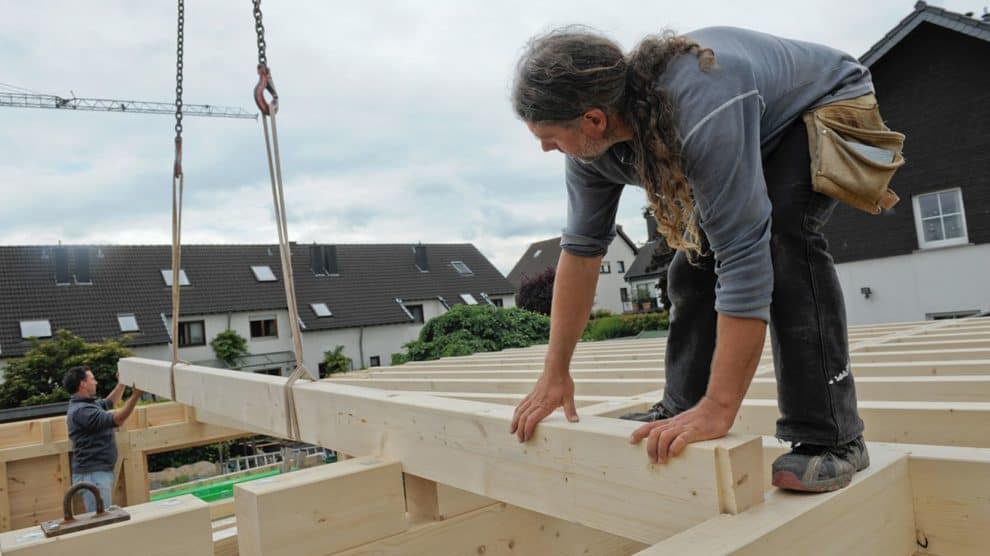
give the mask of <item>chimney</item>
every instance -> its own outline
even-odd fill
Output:
[[[60,246],[54,248],[55,268],[55,282],[59,285],[66,285],[71,283],[71,277],[69,267],[69,257],[68,248]]]
[[[328,245],[323,247],[325,267],[328,274],[333,275],[338,275],[339,271],[336,245]]]
[[[85,246],[73,247],[73,258],[75,266],[75,282],[78,284],[88,284],[92,283],[90,268],[90,248]]]
[[[657,229],[657,222],[651,209],[645,209],[643,214],[646,221],[647,233],[647,241],[655,241],[660,235]]]
[[[986,22],[990,23],[990,11],[986,8],[984,8],[984,12],[981,17],[982,22]]]
[[[320,276],[327,274],[325,256],[325,252],[322,246],[314,244],[310,246],[310,268],[315,275]]]
[[[421,272],[425,272],[429,271],[428,263],[427,260],[426,247],[420,243],[413,247],[415,258],[415,263],[418,268]]]

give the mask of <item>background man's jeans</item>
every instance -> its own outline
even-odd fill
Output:
[[[845,444],[863,433],[863,423],[858,415],[854,382],[849,364],[846,316],[841,288],[822,229],[838,202],[811,190],[810,161],[806,128],[800,119],[786,131],[778,146],[764,159],[764,173],[772,206],[771,250],[774,280],[770,328],[781,418],[777,422],[777,436],[784,440],[823,445]],[[683,252],[677,252],[668,271],[669,296],[673,304],[665,358],[666,380],[663,405],[675,414],[693,407],[706,392],[716,337],[717,314],[714,308],[716,279],[713,256],[700,257],[695,265],[690,264]]]
[[[73,484],[81,482],[89,482],[98,486],[105,509],[109,507],[112,503],[112,489],[114,481],[114,473],[109,471],[94,471],[83,473],[73,473],[72,478]],[[82,493],[85,507],[87,512],[96,512],[96,501],[89,490],[83,490]]]

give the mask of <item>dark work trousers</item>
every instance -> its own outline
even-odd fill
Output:
[[[854,382],[849,365],[846,314],[840,285],[822,228],[838,202],[812,190],[807,133],[800,119],[787,130],[775,149],[764,157],[764,174],[772,207],[771,251],[774,281],[770,326],[780,414],[777,424],[777,437],[787,441],[826,445],[845,444],[863,433],[864,426],[858,414]],[[677,414],[694,406],[706,393],[716,340],[717,313],[714,308],[716,279],[714,258],[710,252],[691,264],[684,252],[677,252],[670,265],[668,275],[669,296],[673,304],[665,358],[666,381],[663,406]]]

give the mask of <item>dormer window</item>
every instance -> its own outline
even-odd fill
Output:
[[[469,276],[474,274],[472,270],[464,263],[461,261],[452,261],[451,264],[454,268],[460,275]]]

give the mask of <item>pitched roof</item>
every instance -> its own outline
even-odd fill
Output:
[[[913,12],[906,17],[859,58],[865,66],[871,66],[908,35],[919,25],[926,22],[941,26],[948,29],[988,41],[990,41],[990,21],[983,20],[946,10],[940,7],[930,6],[925,1],[918,1]]]
[[[666,271],[666,268],[658,268],[650,266],[652,261],[654,252],[660,249],[670,249],[662,238],[645,243],[640,249],[634,261],[628,268],[624,277],[626,281],[655,277]]]
[[[541,274],[549,268],[555,268],[561,252],[559,236],[531,244],[507,276],[508,281],[516,288],[520,288],[523,282]]]
[[[524,281],[537,276],[549,268],[555,268],[561,252],[560,242],[561,236],[551,238],[531,244],[517,262],[506,278],[518,289]],[[636,245],[625,233],[621,225],[616,225],[616,236],[627,244],[635,255],[638,251]]]
[[[20,321],[49,319],[53,331],[64,327],[91,342],[122,335],[117,314],[134,314],[140,331],[130,335],[132,346],[167,344],[170,338],[162,315],[171,315],[171,288],[166,285],[160,270],[171,268],[171,248],[166,245],[122,246],[88,246],[92,285],[55,285],[54,246],[0,246],[0,357],[21,356],[31,345],[21,337]],[[450,305],[462,303],[460,293],[470,293],[480,301],[480,294],[511,295],[515,289],[472,244],[425,244],[429,272],[421,272],[416,266],[412,244],[336,245],[339,274],[319,277],[310,270],[309,245],[292,244],[292,263],[300,316],[307,331],[410,322],[408,316],[394,299],[410,301],[444,298]],[[189,245],[182,248],[182,267],[191,283],[181,289],[181,315],[195,315],[287,309],[278,245]],[[258,282],[250,266],[269,266],[278,281]],[[319,318],[309,305],[325,302],[334,316]],[[462,261],[473,273],[463,276],[450,262]]]

